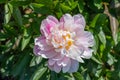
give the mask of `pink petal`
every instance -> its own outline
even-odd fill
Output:
[[[35,45],[33,51],[34,54],[37,55],[41,55],[39,54],[40,50],[38,45]]]
[[[40,55],[45,58],[51,58],[57,55],[58,54],[54,49],[54,48],[46,43],[46,41],[45,37],[41,36],[43,37],[39,37],[35,39],[34,53],[37,55]]]
[[[42,57],[47,58],[51,58],[55,57],[58,53],[54,51],[56,50],[53,49],[52,50],[46,51],[41,51],[39,52]]]
[[[55,17],[51,16],[49,16],[41,22],[41,30],[42,34],[46,36],[47,37],[51,32],[51,28],[57,26],[55,25],[59,22],[58,21]]]
[[[53,71],[54,71],[54,65],[49,65],[48,63],[48,68]]]
[[[47,17],[48,19],[56,23],[58,23],[58,21],[55,17],[50,15],[50,16]]]
[[[79,24],[83,25],[83,29],[85,27],[86,23],[84,17],[80,14],[76,15],[74,15],[73,18],[74,18],[74,22],[77,24]]]
[[[77,71],[79,67],[79,62],[75,60],[71,59],[71,67],[70,67],[68,72],[70,73],[77,72]]]
[[[70,58],[65,56],[61,59],[62,60],[57,61],[57,64],[60,66],[67,66],[70,60]]]
[[[54,65],[56,61],[51,59],[49,59],[48,62],[49,65]]]
[[[60,53],[56,53],[58,54],[51,59],[58,61],[63,59],[64,57],[65,56]]]
[[[42,37],[35,38],[35,45],[38,45],[40,50],[45,51],[47,51],[53,49],[53,47],[52,46],[47,44],[46,39],[45,37],[41,36]]]
[[[57,74],[58,73],[61,71],[61,66],[58,66],[56,63],[54,66],[54,70]]]

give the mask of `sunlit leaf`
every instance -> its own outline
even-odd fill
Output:
[[[100,27],[100,31],[98,35],[98,36],[100,40],[104,45],[105,47],[106,43],[106,38],[104,33],[102,29],[102,27]]]
[[[60,5],[63,11],[66,12],[71,10],[72,9],[68,6],[64,4],[62,4]]]
[[[24,29],[24,32],[22,42],[21,50],[22,50],[26,47],[29,42],[31,38],[31,34],[30,36],[31,32],[30,34],[30,29]]]
[[[74,72],[76,73],[73,73],[74,78],[77,80],[84,80],[83,76],[78,72]]]
[[[32,76],[30,80],[38,80],[43,76],[47,69],[47,68],[42,67],[44,68],[39,67]]]
[[[97,63],[100,64],[104,64],[102,62],[97,59],[97,58],[93,56],[91,59]]]
[[[8,4],[5,5],[5,18],[4,22],[6,25],[9,21],[13,12],[13,6],[12,5],[8,3]]]
[[[94,0],[94,4],[98,9],[102,8],[102,0]]]
[[[41,62],[42,58],[41,56],[37,56],[33,57],[33,59],[31,61],[30,66],[34,66],[37,65]]]

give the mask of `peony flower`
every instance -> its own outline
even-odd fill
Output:
[[[35,38],[35,40],[34,53],[39,56],[39,55],[43,57],[44,58],[48,59],[48,66],[51,70],[56,72],[59,73],[61,71],[63,71],[63,73],[68,72],[70,73],[75,72],[78,70],[79,66],[79,62],[82,63],[84,63],[83,58],[87,59],[91,58],[93,50],[91,48],[94,44],[94,40],[93,36],[90,32],[86,31],[84,31],[85,25],[86,24],[85,21],[84,17],[80,14],[72,16],[69,14],[64,14],[60,19],[60,21],[58,21],[55,17],[51,16],[49,16],[45,19],[42,21],[40,29],[42,33],[42,36]]]

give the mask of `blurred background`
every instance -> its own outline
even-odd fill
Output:
[[[0,80],[120,80],[120,27],[119,22],[120,24],[120,0],[0,0]],[[58,73],[58,74],[53,71],[50,71],[47,67],[47,60],[39,56],[35,56],[33,52],[34,40],[34,38],[39,36],[41,35],[40,31],[40,27],[41,21],[47,17],[48,15],[52,15],[58,18],[59,19],[64,13],[68,13],[72,15],[78,14],[82,14],[85,18],[86,22],[86,26],[85,30],[87,30],[93,33],[95,39],[94,52],[92,58],[88,60],[85,60],[85,63],[80,63],[80,66],[78,72],[72,73],[71,74],[67,73],[61,73],[63,72]]]

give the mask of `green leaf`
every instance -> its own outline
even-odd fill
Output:
[[[105,47],[106,45],[106,38],[104,33],[102,29],[102,27],[100,27],[100,31],[98,35],[98,36],[100,40],[103,44]]]
[[[103,8],[102,7],[102,0],[94,0],[94,5],[99,9]]]
[[[94,42],[95,40],[95,45],[93,46],[94,52],[94,54],[97,54],[97,52],[99,45],[99,41],[97,36],[95,34],[94,39],[95,39]]]
[[[71,8],[72,10],[76,8],[78,4],[78,1],[73,2],[71,4]]]
[[[11,2],[10,0],[10,4],[12,4],[12,5],[17,7],[22,6],[24,6],[30,4],[31,0],[25,1],[16,1],[12,0]]]
[[[47,70],[47,68],[43,67],[39,66],[41,67],[38,67],[38,68],[35,72],[30,79],[31,80],[40,80],[40,79],[44,74]]]
[[[12,5],[8,3],[9,4],[5,4],[5,16],[4,20],[5,18],[4,23],[7,24],[10,20],[11,16],[13,12],[13,6]]]
[[[35,0],[38,4],[42,4],[49,8],[51,8],[53,5],[53,1],[51,0]]]
[[[108,61],[107,62],[110,66],[113,65],[116,60],[115,59],[109,52],[108,54]]]
[[[97,80],[105,80],[102,76]]]
[[[65,12],[71,11],[72,9],[68,6],[62,3],[63,4],[60,4],[62,10]]]
[[[0,33],[0,41],[5,41],[6,39],[7,37],[8,39],[8,34]]]
[[[75,79],[76,80],[84,80],[83,76],[78,72],[74,72],[76,73],[73,73],[73,75]]]
[[[19,57],[19,60],[15,65],[13,68],[12,72],[11,72],[13,76],[17,76],[21,74],[23,71],[25,67],[26,66],[27,66],[31,57],[28,51],[27,51],[22,54],[20,55],[22,55],[20,59]]]
[[[92,27],[97,27],[98,29],[98,26],[103,26],[104,22],[106,21],[107,17],[105,14],[97,14],[92,21],[90,25]]]
[[[6,3],[8,1],[6,0],[0,0],[0,4]]]
[[[88,73],[87,76],[85,80],[91,80],[90,76],[89,75]]]
[[[35,3],[31,3],[30,5],[34,12],[41,14],[51,14],[51,10],[50,7],[44,6],[46,5],[39,3],[41,4]]]
[[[31,2],[31,6],[38,8],[45,6],[44,5],[44,4],[32,3]]]
[[[85,6],[84,0],[79,0],[78,3],[78,8],[80,13],[82,13],[84,9],[84,4]]]
[[[39,64],[42,60],[42,57],[40,56],[34,56],[32,60],[31,61],[30,66],[34,66]]]
[[[27,45],[29,42],[31,38],[31,29],[29,27],[28,29],[24,29],[23,37],[22,42],[21,50],[25,50],[24,49]]]
[[[18,24],[18,26],[21,26],[19,27],[23,26],[22,17],[21,13],[18,7],[13,7],[13,16],[15,20]]]
[[[101,65],[103,64],[101,61],[94,56],[93,55],[91,59],[97,63]]]
[[[102,69],[100,69],[96,71],[95,75],[96,77],[100,77],[100,73],[102,72]]]

